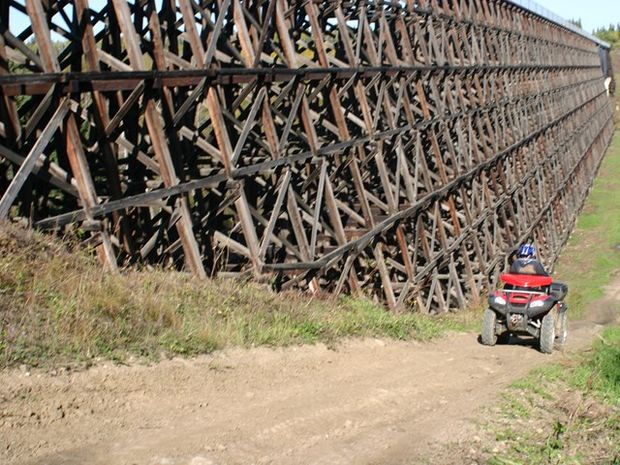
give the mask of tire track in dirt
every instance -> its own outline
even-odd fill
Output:
[[[431,453],[434,447],[471,435],[478,410],[496,399],[500,388],[528,372],[534,366],[566,356],[559,352],[549,356],[540,354],[529,340],[513,338],[510,345],[487,347],[478,344],[477,334],[452,334],[432,343],[369,340],[348,341],[331,350],[322,345],[275,349],[229,350],[191,360],[170,360],[150,366],[117,366],[105,364],[80,372],[45,373],[16,370],[0,373],[0,462],[8,464],[95,464],[202,465],[243,464],[370,464],[411,463],[412,458]],[[567,350],[577,350],[590,342],[602,326],[594,323],[579,323],[570,334]]]

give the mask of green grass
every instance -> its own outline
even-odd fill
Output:
[[[583,465],[593,463],[620,465],[620,325],[607,327],[591,350],[569,357],[561,363],[549,364],[533,370],[529,375],[512,384],[504,394],[497,412],[499,427],[494,423],[486,426],[494,436],[497,452],[487,451],[485,463],[497,465],[530,464],[568,464]],[[604,288],[620,269],[620,177],[620,133],[616,132],[591,193],[577,224],[576,229],[556,268],[556,277],[569,283],[569,314],[572,319],[584,315],[595,301],[603,296]]]
[[[198,280],[185,273],[169,271],[128,271],[120,275],[106,274],[88,252],[61,241],[7,224],[0,226],[0,367],[19,364],[44,365],[72,362],[88,362],[97,356],[121,361],[132,355],[154,359],[164,355],[193,355],[233,346],[249,347],[261,345],[276,346],[322,342],[332,345],[338,340],[349,337],[379,337],[426,340],[437,337],[451,330],[473,329],[478,326],[478,313],[474,311],[434,317],[413,313],[393,313],[363,297],[317,298],[301,293],[274,293],[259,284],[229,280]]]
[[[616,325],[605,329],[599,340],[595,343],[592,355],[586,356],[584,361],[573,371],[570,381],[573,386],[585,392],[591,391],[597,396],[608,403],[613,405],[620,406],[620,326]]]
[[[570,314],[574,317],[582,316],[591,303],[602,297],[605,285],[609,283],[611,277],[620,269],[620,134],[616,132],[601,167],[591,193],[577,222],[575,230],[555,269],[557,278],[570,284],[568,299]]]
[[[561,363],[550,364],[533,370],[529,375],[511,385],[505,393],[498,411],[498,418],[489,426],[494,435],[494,441],[501,444],[503,451],[488,453],[486,464],[568,464],[583,465],[593,463],[620,464],[620,325],[606,328],[601,338],[589,352],[575,356]]]

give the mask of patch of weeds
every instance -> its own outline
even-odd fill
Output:
[[[514,461],[506,457],[492,457],[488,460],[487,464],[490,465],[523,465],[523,463],[522,462]]]
[[[465,317],[457,313],[439,316],[433,316],[410,312],[402,313],[387,312],[382,306],[376,304],[366,297],[353,297],[345,296],[340,299],[340,304],[346,312],[335,315],[333,323],[337,326],[340,335],[355,336],[381,336],[404,340],[408,339],[429,340],[440,336],[451,330],[469,330],[467,317],[474,321],[470,314]]]
[[[515,389],[532,393],[546,400],[551,400],[555,397],[548,391],[548,385],[558,380],[562,379],[565,374],[565,367],[557,363],[555,364],[544,365],[534,369],[526,376],[510,384],[509,387]]]
[[[512,384],[504,394],[499,410],[502,424],[499,428],[490,421],[483,429],[494,436],[487,450],[483,463],[534,463],[546,465],[565,464],[584,465],[592,463],[616,464],[620,456],[620,399],[619,370],[620,326],[613,326],[604,331],[601,340],[594,344],[592,350],[574,356],[561,364],[555,364],[538,368],[522,379]]]
[[[553,429],[551,434],[547,438],[546,442],[545,447],[542,452],[551,459],[556,451],[561,451],[564,447],[563,440],[563,436],[566,431],[566,427],[560,420],[556,420],[553,424]]]
[[[514,439],[516,437],[516,433],[513,428],[508,428],[496,432],[495,439],[498,441],[505,441]]]
[[[324,325],[322,322],[310,321],[304,321],[299,323],[295,327],[294,332],[303,342],[310,343],[316,342],[319,338],[324,332]]]
[[[584,206],[583,212],[578,219],[575,230],[555,267],[555,273],[559,280],[568,282],[570,286],[568,298],[570,317],[581,317],[591,304],[603,295],[603,289],[616,269],[620,269],[620,252],[616,247],[620,242],[620,204],[617,200],[620,190],[620,131],[614,135],[591,192]]]
[[[525,396],[523,391],[516,391],[518,392],[504,393],[503,396],[503,400],[502,415],[509,419],[518,419],[516,418],[527,419],[530,417],[530,405],[526,394]]]
[[[572,373],[570,380],[572,385],[584,391],[593,391],[599,396],[605,400],[615,405],[620,405],[620,326],[613,326],[605,329],[601,335],[599,340],[594,344],[593,351],[586,355],[583,363],[576,369]]]
[[[478,329],[479,312],[462,312],[432,317],[410,312],[398,314],[389,311],[365,297],[319,298],[293,292],[276,294],[257,283],[215,279],[199,280],[186,273],[167,270],[131,270],[119,275],[106,274],[92,255],[71,243],[5,223],[0,225],[0,367],[19,364],[40,365],[85,361],[100,357],[121,362],[134,355],[150,360],[171,355],[191,356],[230,346],[252,347],[258,345],[280,346],[322,342],[332,346],[340,339],[350,337],[383,337],[404,340],[429,340],[453,330]]]

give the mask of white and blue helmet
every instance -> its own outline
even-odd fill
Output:
[[[520,246],[517,253],[518,258],[533,258],[536,254],[536,250],[534,246],[529,243],[525,243],[521,245]]]

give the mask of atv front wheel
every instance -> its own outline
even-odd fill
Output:
[[[495,345],[497,341],[496,328],[497,317],[495,312],[490,309],[486,309],[484,313],[483,320],[481,335],[481,340],[482,344],[486,345],[491,346]]]
[[[559,314],[558,329],[558,333],[555,340],[555,347],[560,349],[564,345],[567,339],[568,329],[567,313],[568,312],[564,311]]]
[[[550,313],[549,313],[543,317],[540,332],[539,342],[540,346],[540,351],[543,353],[550,354],[552,353],[555,341],[555,321],[554,316]]]

